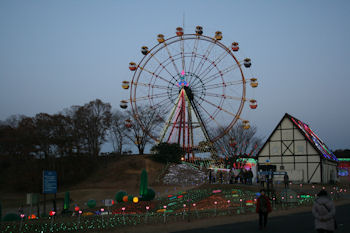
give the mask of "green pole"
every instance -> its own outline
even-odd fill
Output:
[[[65,193],[64,204],[64,209],[66,210],[67,209],[68,211],[70,204],[70,195],[68,191]]]

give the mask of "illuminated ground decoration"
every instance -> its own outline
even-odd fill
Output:
[[[317,146],[318,150],[322,153],[325,158],[331,159],[337,161],[339,160],[336,157],[327,147],[320,139],[311,129],[308,125],[299,120],[297,120],[293,118],[291,118],[294,123],[303,131],[305,135],[309,140],[309,141]]]

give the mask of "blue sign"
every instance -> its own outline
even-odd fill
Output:
[[[56,171],[43,171],[43,193],[46,194],[52,194],[57,193],[57,176]]]

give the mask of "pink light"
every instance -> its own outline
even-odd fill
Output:
[[[148,206],[146,206],[146,210],[149,210],[150,207]]]
[[[101,208],[101,212],[104,212],[104,208]]]
[[[182,70],[181,75],[182,76],[184,76],[185,73],[184,70]]]
[[[164,205],[163,208],[166,209],[167,207],[168,206]]]
[[[314,184],[313,186],[312,184],[312,188],[315,188]]]
[[[23,219],[25,215],[23,214],[22,214],[19,216]]]
[[[241,202],[244,200],[240,199],[240,203]]]
[[[284,200],[284,197],[282,197],[282,200]]]
[[[219,190],[214,190],[211,192],[215,193],[219,193],[223,191]]]
[[[125,207],[122,207],[122,210],[125,211]]]
[[[294,198],[292,197],[294,196],[290,196],[290,199]]]
[[[273,197],[273,200],[275,200],[275,197]],[[255,198],[255,200],[256,200],[256,199]]]
[[[323,185],[322,189],[324,190],[325,188]]]
[[[228,200],[227,203],[230,203],[230,200]]]
[[[196,205],[196,203],[193,203],[194,208]]]
[[[217,201],[215,201],[214,204],[217,205]]]
[[[79,210],[79,214],[82,214],[82,212],[83,211]]]
[[[183,204],[184,209],[186,206],[186,204]]]
[[[300,188],[301,187],[304,185],[300,184]]]

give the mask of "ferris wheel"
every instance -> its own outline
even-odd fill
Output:
[[[255,88],[259,85],[255,77],[246,78],[242,70],[251,68],[251,58],[239,59],[234,55],[239,51],[239,44],[234,41],[229,48],[219,41],[224,37],[220,31],[215,32],[214,37],[204,36],[202,26],[197,26],[193,34],[184,34],[184,30],[180,27],[176,28],[176,35],[167,39],[161,33],[157,37],[157,44],[150,49],[146,46],[142,46],[141,51],[143,57],[139,63],[129,62],[129,69],[134,73],[131,81],[123,81],[122,85],[123,89],[130,89],[130,100],[121,100],[120,107],[126,109],[131,104],[131,110],[136,121],[156,142],[179,143],[187,153],[189,158],[202,145],[211,146],[222,137],[240,120],[244,129],[250,129],[250,122],[240,116],[246,102],[252,110],[257,108],[257,101],[246,97],[247,88]],[[140,109],[144,106],[148,106],[150,110],[157,114],[159,122],[157,129],[149,131],[140,117]],[[131,126],[130,118],[126,125]]]

